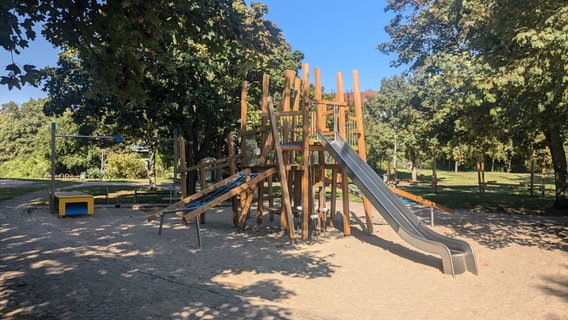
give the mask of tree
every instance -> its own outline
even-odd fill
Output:
[[[556,181],[556,196],[554,207],[561,209],[568,209],[568,180],[566,156],[564,145],[568,119],[568,79],[565,75],[565,67],[568,63],[568,7],[564,1],[534,0],[513,1],[505,0],[482,1],[476,0],[467,2],[450,0],[432,2],[415,0],[390,0],[386,9],[395,11],[397,15],[386,29],[393,39],[378,46],[385,52],[397,52],[398,58],[394,64],[408,63],[414,71],[422,67],[441,83],[446,82],[445,93],[455,108],[463,128],[481,138],[483,133],[493,133],[488,128],[499,130],[509,135],[521,134],[528,138],[543,132],[552,157]]]
[[[102,30],[85,38],[89,46],[71,39],[60,43],[67,49],[60,57],[58,68],[46,70],[47,87],[52,99],[46,107],[47,114],[60,114],[69,108],[78,122],[102,121],[107,128],[128,130],[130,135],[155,136],[179,128],[182,136],[191,143],[187,157],[191,165],[208,156],[216,156],[224,145],[226,134],[234,130],[239,114],[240,85],[243,80],[252,80],[258,84],[255,91],[259,95],[261,74],[285,66],[299,68],[302,53],[292,51],[278,28],[264,17],[268,7],[259,3],[252,3],[250,8],[241,1],[216,0],[206,4],[199,2],[157,2],[123,3],[91,4],[106,14],[101,17],[96,15],[85,18],[96,22]],[[144,29],[149,35],[139,35]],[[151,152],[156,147],[150,144]]]

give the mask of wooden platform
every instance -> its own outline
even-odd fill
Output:
[[[73,215],[94,214],[94,196],[81,192],[55,192],[55,208],[57,209],[59,217],[64,217]]]

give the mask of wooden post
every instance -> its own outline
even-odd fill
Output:
[[[292,82],[295,76],[295,72],[290,70],[286,70],[285,77],[285,82],[282,97],[279,108],[280,111],[290,111],[291,99],[291,90]],[[283,141],[286,145],[286,143],[290,143],[291,137],[290,138],[291,129],[291,125],[292,121],[290,121],[290,116],[284,116],[283,123]],[[284,158],[289,164],[289,155]]]
[[[479,159],[478,159],[476,167],[477,168],[477,172],[478,182],[479,192],[482,193],[484,192],[481,176],[481,163]]]
[[[262,181],[258,183],[258,190],[257,211],[256,220],[258,225],[262,224],[264,205],[264,181]]]
[[[272,144],[272,140],[278,138],[278,136],[273,137],[273,133],[271,131],[267,133],[265,129],[268,124],[268,106],[270,97],[269,96],[269,83],[270,77],[268,74],[264,74],[263,77],[262,102],[261,125],[261,152],[259,162],[261,164],[266,164],[269,150],[269,146]]]
[[[435,155],[432,160],[432,184],[433,192],[436,193],[437,193],[437,161]]]
[[[229,171],[230,169],[230,175],[232,176],[236,174],[236,159],[234,158],[235,154],[235,151],[234,138],[233,134],[228,134],[228,152],[230,159],[231,157]],[[232,216],[233,224],[235,227],[238,223],[238,200],[236,196],[235,196],[231,198],[232,212]]]
[[[332,169],[331,188],[331,193],[330,214],[330,221],[329,223],[330,227],[335,227],[335,220],[337,208],[336,206],[337,200],[336,202],[337,196],[337,170],[335,165]]]
[[[356,116],[356,125],[358,132],[358,137],[357,144],[359,156],[366,162],[366,148],[364,131],[364,127],[362,109],[362,101],[360,92],[360,88],[358,72],[357,70],[353,70],[354,99],[354,104]],[[364,209],[366,218],[367,230],[369,234],[373,233],[372,214],[372,207],[369,200],[364,196],[363,201]]]
[[[304,64],[302,69],[303,91],[303,97],[304,101],[302,117],[302,179],[301,177],[302,185],[301,189],[302,193],[302,239],[308,239],[309,235],[309,217],[311,213],[309,187],[309,142],[309,115],[310,117],[309,108],[309,64]]]
[[[321,188],[319,200],[319,208],[325,208],[327,207],[326,200],[325,179],[326,168],[325,167],[325,155],[324,151],[319,151],[318,154],[318,160],[320,168],[320,173],[319,171],[321,186]]]
[[[173,144],[174,153],[173,166],[173,174],[172,189],[175,190],[176,183],[177,181],[177,176],[179,168],[178,169],[179,161],[179,155],[178,134],[178,129],[176,128],[174,129]]]
[[[253,201],[254,193],[255,186],[251,186],[251,188],[247,188],[242,191],[240,200],[241,204],[241,213],[239,218],[238,225],[241,231],[245,230],[246,221],[250,212],[252,201]],[[246,178],[247,182],[251,179],[248,177]]]
[[[199,168],[200,176],[200,180],[201,190],[205,190],[207,188],[206,175],[206,163],[205,159],[201,159],[201,164]],[[200,221],[202,224],[205,223],[205,213],[204,213],[200,215]]]
[[[300,87],[301,89],[301,80],[299,77],[295,77],[294,82],[294,87],[295,97],[292,108],[292,111],[299,111],[300,106],[301,94]],[[298,137],[298,135],[295,129],[298,125],[298,116],[294,116],[292,119],[292,141],[296,142]],[[291,162],[295,162],[296,152],[294,150],[290,152]]]
[[[179,142],[180,146],[180,181],[181,187],[182,199],[186,198],[188,196],[187,181],[187,175],[186,156],[185,145],[185,141],[182,137]]]
[[[339,132],[342,137],[347,141],[346,130],[346,113],[348,109],[349,108],[340,107],[339,116]],[[338,72],[336,75],[337,86],[336,101],[340,102],[344,102],[344,91],[343,76],[341,72]]]
[[[347,173],[343,170],[341,170],[342,193],[343,209],[344,235],[348,237],[351,233],[350,228],[350,214],[349,201],[348,178]],[[346,126],[346,116],[347,108],[340,108],[339,117],[339,134],[347,141]],[[344,94],[343,77],[341,72],[338,72],[336,77],[337,81],[337,91],[336,100],[339,102],[344,102]]]
[[[248,99],[247,88],[248,84],[247,81],[243,81],[241,91],[241,104],[240,102],[241,110],[241,119],[240,130],[241,134],[246,131],[247,127],[248,115],[248,110],[247,97]],[[249,151],[246,146],[246,137],[241,135],[241,139],[242,167],[248,167],[250,164],[251,158],[250,160],[250,155]]]
[[[323,132],[324,131],[326,126],[324,110],[325,112],[327,107],[325,104],[318,104],[317,106],[318,124],[317,129]],[[322,100],[322,95],[321,78],[320,71],[319,67],[314,69],[315,85],[315,99],[318,100]]]

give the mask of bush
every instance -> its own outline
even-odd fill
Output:
[[[118,179],[122,178],[131,179],[140,179],[148,177],[146,171],[144,167],[144,163],[141,158],[139,154],[135,153],[115,153],[113,154],[109,154],[107,158],[106,169],[106,173],[110,179]]]
[[[50,174],[50,163],[41,159],[39,160],[33,157],[29,157],[24,160],[13,160],[1,163],[0,164],[0,176],[6,178],[44,178],[45,176]]]

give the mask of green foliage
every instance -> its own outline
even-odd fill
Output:
[[[557,177],[557,193],[556,204],[560,207],[568,207],[568,168],[564,146],[568,120],[568,80],[566,67],[568,60],[568,8],[563,1],[533,0],[514,1],[502,0],[485,1],[477,0],[464,2],[454,0],[430,2],[415,0],[389,0],[387,9],[395,12],[396,16],[386,28],[392,39],[378,46],[381,51],[398,54],[394,65],[408,64],[412,72],[424,75],[424,91],[430,106],[436,107],[445,117],[440,118],[444,128],[451,129],[452,137],[446,140],[448,152],[478,157],[488,153],[503,154],[511,143],[521,149],[536,150],[535,137],[544,133]]]
[[[51,162],[51,120],[43,114],[42,110],[46,99],[38,100],[31,99],[20,106],[12,102],[2,105],[0,112],[0,173],[6,177],[29,177],[42,178],[50,174]],[[84,139],[62,138],[56,138],[56,173],[78,175],[87,168],[100,162],[96,145]],[[80,134],[81,127],[73,123],[70,113],[66,113],[56,119],[58,133],[73,134]]]
[[[44,129],[49,128],[49,120],[41,111],[45,100],[31,100],[20,105],[11,102],[4,104],[0,110],[0,175],[6,177],[44,177],[49,171],[50,166],[49,157],[44,156],[49,153],[49,130],[46,134]]]
[[[4,178],[34,178],[45,177],[50,171],[50,163],[42,159],[30,157],[25,158],[12,160],[0,163],[0,176]]]
[[[68,36],[62,35],[54,40],[63,43],[65,50],[60,56],[57,68],[46,70],[47,88],[52,98],[44,110],[49,114],[62,114],[69,109],[77,123],[101,123],[95,129],[106,134],[127,131],[129,136],[169,136],[174,128],[180,128],[180,135],[192,143],[188,161],[194,163],[207,156],[215,156],[224,148],[226,135],[236,129],[239,115],[240,90],[243,79],[250,81],[249,99],[259,102],[262,75],[265,71],[274,75],[272,81],[276,88],[283,83],[283,68],[298,69],[303,55],[298,52],[292,52],[278,27],[264,17],[268,9],[262,3],[252,3],[249,8],[243,1],[215,0],[217,1],[169,2],[161,1],[128,3],[85,3],[87,7],[97,7],[87,14],[70,11],[88,21],[97,20],[96,24],[88,24],[83,38],[85,43],[76,43],[76,35]],[[60,27],[65,34],[67,25],[56,26],[61,17],[56,13],[47,27]]]
[[[0,147],[0,162],[11,160],[22,157],[36,156],[41,153],[43,147],[41,142],[36,139],[41,130],[42,126],[46,126],[49,122],[48,118],[41,111],[45,100],[33,100],[33,99],[19,106],[12,102],[4,104],[0,110]]]
[[[119,178],[133,179],[146,178],[146,171],[144,168],[144,162],[141,158],[139,154],[130,152],[122,152],[120,153],[112,153],[107,156],[106,165],[105,164],[106,173],[110,179],[121,179]]]

